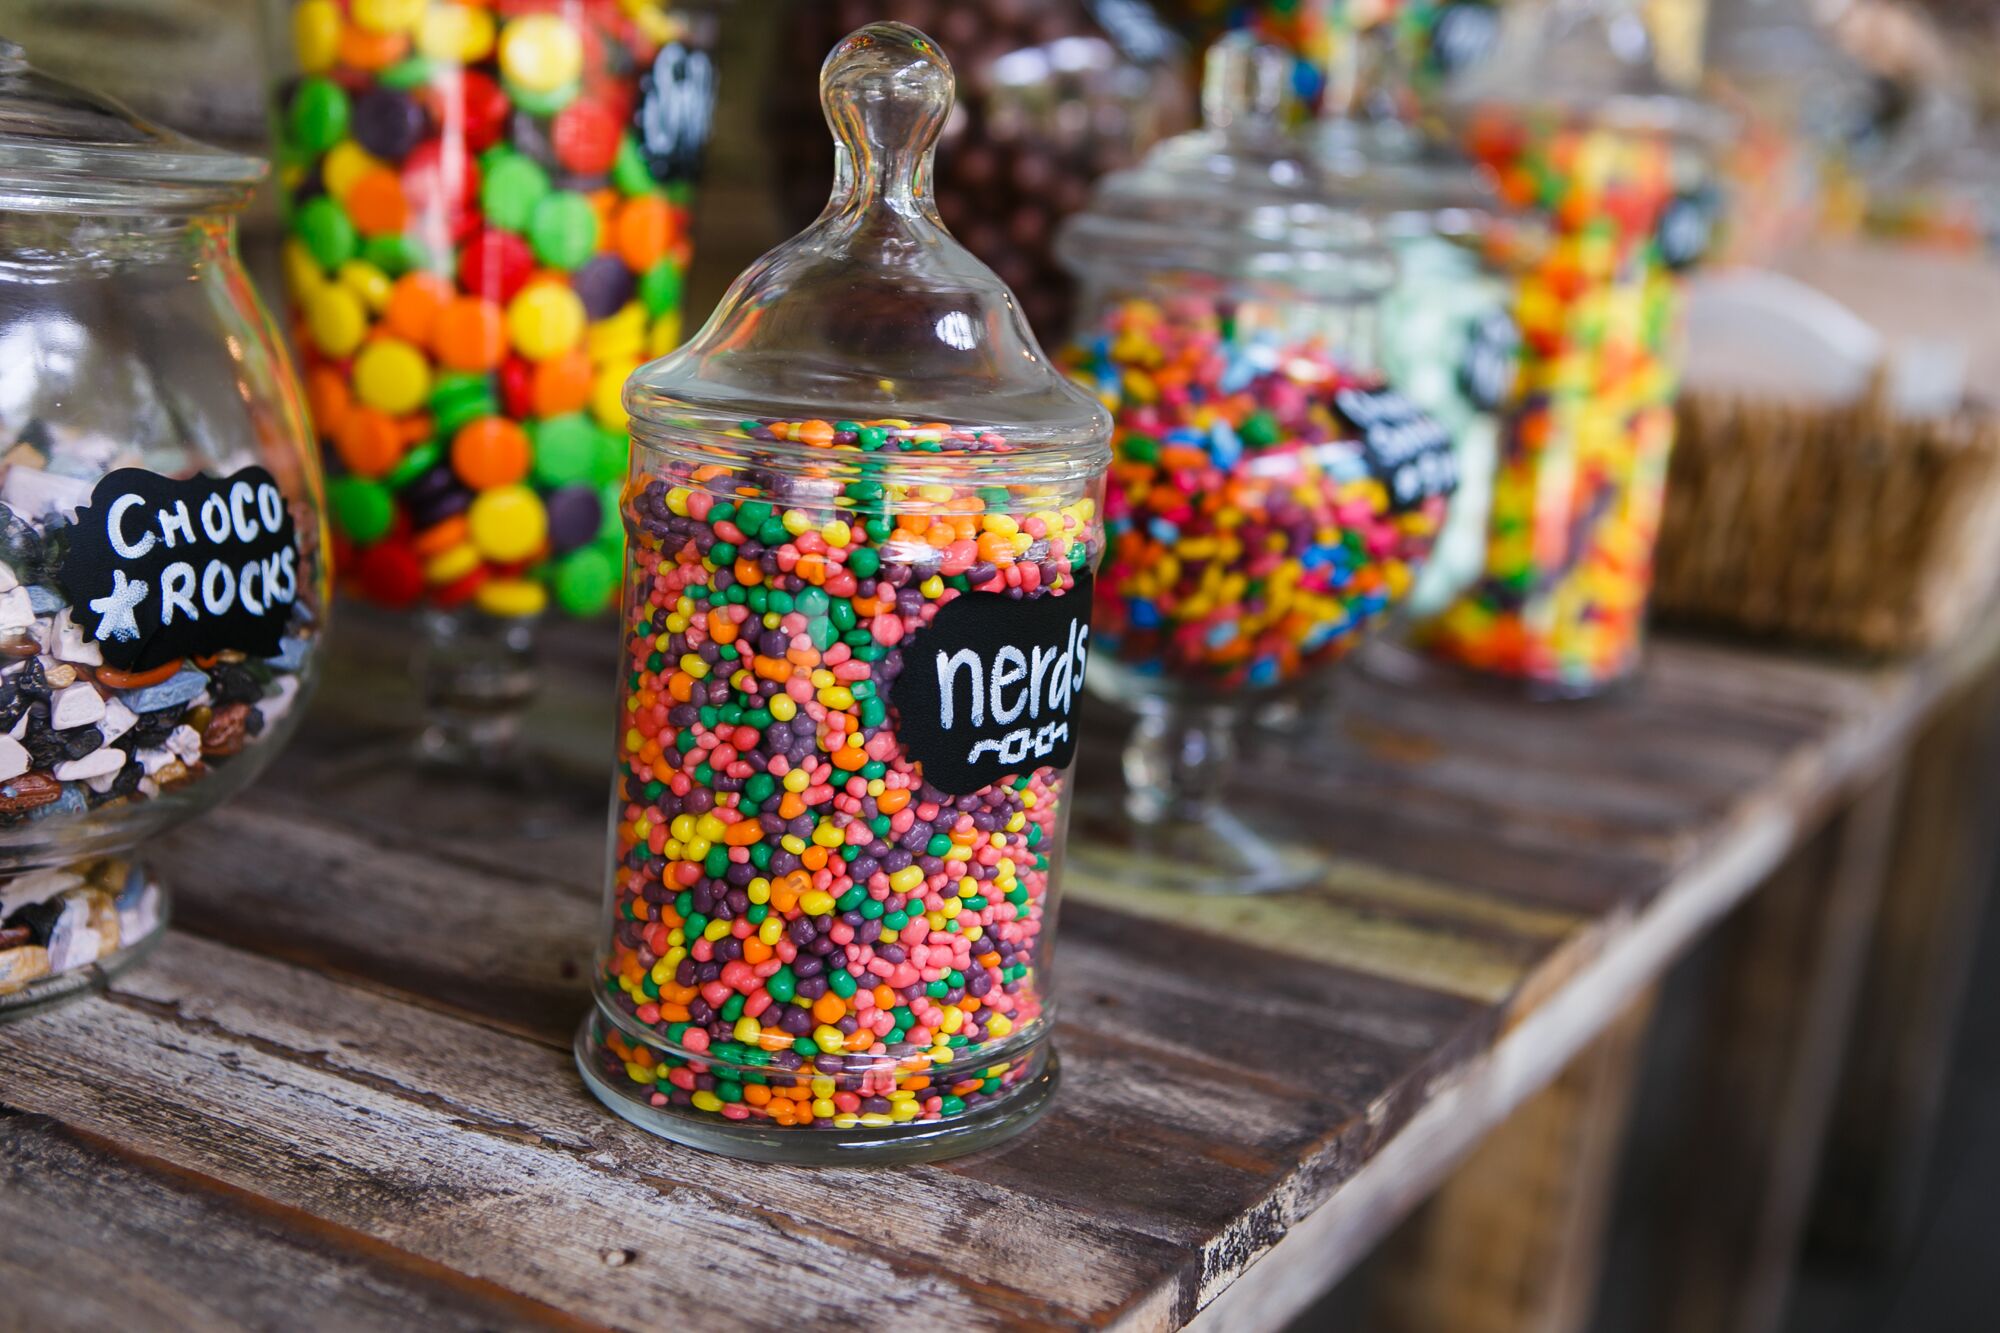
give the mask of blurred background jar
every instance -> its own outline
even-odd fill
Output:
[[[715,13],[651,0],[525,0],[496,9],[448,0],[272,0],[275,136],[286,208],[283,272],[314,420],[326,455],[336,564],[342,589],[375,608],[408,613],[429,716],[425,752],[449,760],[485,760],[504,750],[536,685],[534,624],[547,613],[593,618],[615,598],[623,541],[616,500],[628,446],[621,385],[635,367],[679,342],[684,281],[691,254],[688,208],[711,122]]]
[[[770,92],[767,130],[777,155],[782,207],[788,228],[807,225],[824,206],[831,178],[817,98],[818,72],[824,54],[843,34],[871,20],[899,20],[930,31],[953,55],[961,93],[941,143],[936,194],[940,215],[956,236],[1011,287],[1040,337],[1054,341],[1066,330],[1070,309],[1069,280],[1053,251],[1057,224],[1083,206],[1097,177],[1132,164],[1155,142],[1192,124],[1193,104],[1185,44],[1159,20],[1149,0],[797,0],[787,11]]]
[[[1255,892],[1295,886],[1317,871],[1296,840],[1225,799],[1241,722],[1251,710],[1309,685],[1362,641],[1408,593],[1442,523],[1453,482],[1449,436],[1376,375],[1380,307],[1396,277],[1379,225],[1353,206],[1283,127],[1291,64],[1285,53],[1237,34],[1210,48],[1204,84],[1204,128],[1159,145],[1138,168],[1108,176],[1064,229],[1058,249],[1078,278],[1078,315],[1065,359],[1112,410],[1117,427],[1106,511],[1107,555],[1098,577],[1091,682],[1138,715],[1123,759],[1128,788],[1122,811],[1098,811],[1078,852],[1110,873],[1197,890]]]
[[[168,900],[135,851],[150,837],[209,808],[249,782],[289,738],[314,680],[327,599],[320,478],[298,385],[281,342],[236,256],[235,216],[266,169],[261,161],[196,143],[137,119],[116,103],[33,71],[17,46],[0,41],[0,474],[0,1019],[88,989],[143,951],[161,932]],[[210,854],[227,859],[236,850],[217,838]]]
[[[1494,53],[1451,87],[1469,153],[1495,175],[1503,201],[1543,216],[1551,233],[1538,261],[1520,275],[1513,312],[1522,337],[1521,399],[1505,428],[1494,485],[1483,570],[1477,582],[1423,627],[1420,638],[1441,659],[1516,682],[1536,697],[1578,697],[1601,692],[1628,678],[1638,665],[1669,453],[1680,358],[1679,273],[1702,258],[1712,229],[1714,200],[1703,172],[1702,148],[1723,137],[1719,116],[1668,87],[1653,66],[1643,17],[1633,0],[1546,0],[1508,8]]]

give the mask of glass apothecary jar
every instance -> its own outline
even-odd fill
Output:
[[[311,684],[326,600],[319,479],[297,385],[285,353],[235,253],[235,215],[265,167],[143,123],[117,104],[34,71],[17,46],[0,41],[0,506],[0,1020],[93,987],[157,940],[168,900],[137,851],[151,836],[210,807],[250,781],[287,740]]]
[[[590,1088],[620,1115],[674,1140],[767,1161],[912,1160],[972,1150],[1020,1130],[1045,1106],[1055,1081],[1047,965],[1064,844],[1079,692],[1091,654],[1090,576],[1101,550],[1100,506],[1110,420],[1043,356],[1007,288],[942,228],[929,193],[933,145],[951,104],[952,71],[936,45],[905,24],[874,24],[840,42],[821,73],[822,101],[840,144],[835,196],[819,221],[743,273],[708,324],[683,350],[641,369],[627,389],[636,446],[621,508],[629,531],[613,844],[595,1009],[578,1035],[577,1059]]]
[[[1360,643],[1408,593],[1444,520],[1454,481],[1449,434],[1377,375],[1379,311],[1397,270],[1376,223],[1351,206],[1278,123],[1292,66],[1282,52],[1233,36],[1211,48],[1204,82],[1205,128],[1159,146],[1138,169],[1108,177],[1060,241],[1080,285],[1080,313],[1066,360],[1113,410],[1117,427],[1106,514],[1108,556],[1098,576],[1092,681],[1139,716],[1124,761],[1129,787],[1123,821],[1106,820],[1102,840],[1123,845],[1106,870],[1207,892],[1257,892],[1297,885],[1319,868],[1221,799],[1241,718],[1312,682]]]
[[[337,578],[344,592],[376,608],[405,613],[429,716],[426,753],[490,771],[537,686],[535,627],[546,614],[601,618],[615,600],[623,544],[616,504],[628,453],[622,385],[633,368],[679,343],[693,185],[712,120],[715,6],[652,0],[521,0],[501,5],[430,0],[268,0],[277,82],[272,102],[287,223],[283,270],[314,423],[324,449]]]

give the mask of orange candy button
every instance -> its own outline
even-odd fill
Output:
[[[534,415],[543,418],[561,415],[580,410],[589,403],[594,382],[593,369],[588,355],[580,348],[534,364],[531,383],[531,404]]]
[[[484,417],[469,423],[460,429],[452,443],[451,460],[454,471],[465,484],[477,491],[519,483],[528,473],[532,456],[531,444],[525,432],[513,422],[501,417]]]
[[[420,347],[430,347],[444,306],[452,299],[452,286],[442,277],[434,273],[416,271],[405,274],[393,284],[383,318],[388,331]]]
[[[401,234],[407,222],[409,211],[399,174],[386,167],[374,167],[362,173],[351,186],[343,202],[350,219],[361,233],[368,236]]]
[[[476,297],[462,296],[453,299],[439,312],[433,332],[433,345],[441,364],[452,369],[470,371],[490,370],[499,365],[506,352],[507,340],[504,316],[496,304]]]
[[[323,365],[312,368],[305,379],[309,409],[316,429],[322,436],[331,437],[338,432],[351,407],[352,396],[346,381],[338,369]]]
[[[336,451],[350,472],[364,478],[378,478],[389,472],[402,457],[403,442],[397,421],[386,413],[371,407],[356,405],[348,411],[333,437]]]
[[[672,207],[664,200],[647,196],[630,199],[619,211],[616,222],[615,243],[620,258],[636,273],[643,273],[664,256],[673,239],[675,223]]]

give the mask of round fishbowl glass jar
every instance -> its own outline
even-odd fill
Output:
[[[313,419],[324,451],[338,584],[346,595],[387,612],[405,612],[430,724],[425,753],[490,771],[536,688],[534,625],[547,613],[601,618],[615,600],[623,541],[616,507],[628,446],[622,387],[631,370],[679,343],[693,185],[712,120],[714,6],[655,0],[517,0],[497,6],[445,0],[269,0],[275,58],[274,127],[286,216],[284,276]]]
[[[628,533],[612,859],[594,1008],[577,1037],[584,1079],[609,1107],[643,1127],[701,1148],[768,1161],[913,1160],[972,1150],[1019,1131],[1045,1106],[1055,1083],[1047,968],[1085,669],[1110,419],[1044,357],[1008,289],[943,229],[930,196],[932,146],[951,104],[951,69],[935,45],[913,27],[876,23],[841,41],[821,72],[822,100],[840,144],[834,197],[817,223],[749,268],[687,347],[640,370],[626,389],[636,443],[621,506]]]
[[[0,1019],[91,989],[158,939],[168,902],[137,851],[147,839],[216,803],[249,781],[286,741],[311,685],[326,599],[319,479],[293,371],[236,255],[234,218],[264,166],[137,121],[121,106],[32,70],[15,45],[0,46],[0,448]]]
[[[1234,36],[1210,49],[1205,81],[1205,128],[1160,145],[1140,168],[1105,179],[1090,208],[1066,226],[1060,249],[1078,277],[1081,310],[1067,356],[1074,373],[1112,408],[1117,426],[1106,513],[1108,558],[1098,573],[1093,682],[1139,715],[1125,758],[1126,810],[1103,825],[1104,840],[1125,843],[1105,864],[1149,881],[1223,893],[1288,888],[1317,872],[1317,857],[1295,855],[1220,800],[1239,720],[1310,683],[1360,643],[1408,593],[1444,521],[1455,480],[1449,434],[1377,374],[1379,310],[1397,271],[1376,223],[1352,207],[1279,124],[1290,59]]]

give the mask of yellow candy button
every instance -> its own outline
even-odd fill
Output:
[[[305,305],[307,329],[314,343],[330,357],[345,358],[359,346],[367,330],[367,317],[360,299],[344,287],[328,284],[301,295]]]
[[[417,45],[420,53],[435,60],[470,64],[485,59],[492,51],[495,38],[494,20],[487,11],[460,4],[441,4],[433,7],[424,16],[418,28]]]
[[[506,81],[524,90],[535,92],[551,92],[573,83],[580,75],[584,58],[581,38],[575,29],[556,16],[544,14],[522,16],[507,24],[500,39],[500,67]]]
[[[294,237],[287,238],[282,247],[282,264],[288,291],[302,302],[313,293],[325,286],[325,277],[317,261],[301,241]]]
[[[370,343],[356,359],[353,370],[353,383],[356,394],[365,403],[395,416],[414,411],[427,400],[431,387],[431,369],[423,354],[411,344],[395,338],[383,338]]]
[[[362,28],[381,33],[397,33],[412,31],[422,18],[429,0],[353,0],[351,11],[355,23]]]
[[[303,0],[293,12],[293,35],[295,52],[300,70],[304,74],[323,73],[336,63],[342,26],[341,12],[333,0]]]
[[[479,553],[496,563],[511,564],[533,557],[544,547],[547,535],[547,514],[541,499],[527,486],[509,485],[482,492],[474,501],[467,515],[471,538]]]
[[[669,311],[654,320],[649,333],[649,354],[654,357],[663,356],[679,347],[682,338],[682,320],[678,311]]]
[[[646,319],[644,307],[635,300],[614,314],[598,322],[589,329],[586,341],[587,353],[594,366],[615,360],[641,360],[645,355]]]
[[[480,609],[491,615],[506,617],[521,617],[537,615],[546,608],[548,597],[547,589],[541,584],[529,579],[495,578],[482,583],[475,596],[475,600]]]
[[[424,580],[433,585],[453,583],[478,569],[481,563],[480,554],[471,543],[463,543],[447,549],[430,558],[424,565]]]
[[[336,199],[342,199],[362,176],[382,165],[381,161],[350,140],[345,140],[330,149],[321,163],[322,180],[329,194]]]
[[[511,344],[530,361],[542,361],[566,352],[577,345],[584,335],[587,318],[582,302],[570,288],[559,283],[545,281],[532,284],[521,291],[509,305],[506,316],[507,331]]]
[[[637,367],[637,361],[615,362],[600,369],[595,377],[591,399],[591,410],[597,421],[608,430],[622,431],[628,428],[629,416],[623,402],[623,388],[628,377]]]
[[[351,260],[339,268],[337,281],[357,296],[369,311],[378,313],[386,307],[392,291],[392,282],[380,268],[361,260]]]

